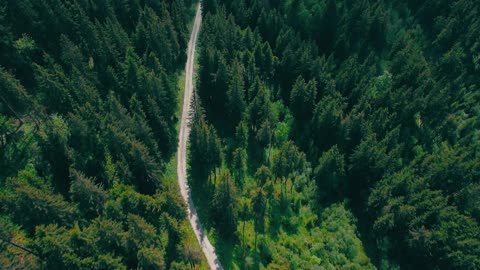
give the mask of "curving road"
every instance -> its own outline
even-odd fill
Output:
[[[187,180],[187,143],[190,131],[189,118],[193,92],[193,84],[194,62],[195,50],[198,34],[202,19],[201,10],[201,4],[199,4],[197,10],[193,27],[189,43],[188,42],[187,61],[185,71],[186,78],[185,81],[185,89],[182,112],[180,129],[178,142],[177,161],[177,170],[178,182],[182,196],[187,204],[188,218],[193,230],[211,269],[223,269],[218,259],[214,248],[208,239],[206,233],[201,224],[191,197],[190,190]]]

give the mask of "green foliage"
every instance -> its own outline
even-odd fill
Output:
[[[1,101],[0,106],[0,111],[3,115],[19,117],[24,113],[27,108],[29,104],[29,96],[25,89],[15,77],[11,74],[0,67],[0,87],[2,91],[0,98]]]
[[[237,148],[233,153],[232,164],[232,166],[234,170],[234,177],[237,183],[241,184],[247,172],[247,154],[246,150],[241,148]]]
[[[255,178],[259,183],[259,185],[263,185],[264,184],[269,180],[273,180],[273,175],[271,171],[268,167],[264,166],[260,166],[255,173]]]
[[[418,158],[409,166],[398,172],[379,181],[368,199],[369,206],[378,211],[378,216],[374,223],[374,229],[389,235],[394,231],[394,234],[403,233],[407,239],[399,243],[410,248],[426,249],[435,256],[457,268],[472,268],[478,263],[474,254],[479,250],[480,242],[475,240],[475,231],[478,231],[478,224],[472,217],[462,214],[456,206],[449,205],[448,201],[441,191],[433,189],[436,181],[441,179],[445,170],[453,169],[449,166],[444,164],[440,165],[443,171],[442,175],[436,175],[435,171],[439,168],[435,164],[448,155],[444,152],[427,157]],[[451,179],[459,179],[455,182],[462,186],[460,180],[469,181],[468,173],[464,171],[463,176],[444,175]],[[422,170],[424,164],[417,164],[421,160],[428,163],[429,170]],[[444,246],[454,246],[456,250],[454,255]],[[450,231],[453,226],[460,228],[454,232]],[[467,165],[468,163],[458,162],[454,165]],[[380,211],[380,206],[389,209]],[[419,254],[413,256],[422,258]],[[401,247],[390,247],[393,249]]]
[[[218,228],[223,237],[233,237],[236,229],[236,224],[238,217],[237,200],[238,202],[237,193],[237,189],[235,185],[235,182],[231,175],[229,171],[224,171],[220,173],[218,185],[213,195],[212,202],[212,218],[214,222]]]
[[[365,269],[375,269],[363,252],[361,242],[355,235],[356,226],[351,223],[352,218],[351,213],[346,210],[345,209],[344,205],[336,204],[324,211],[320,217],[321,223],[320,227],[325,229],[319,234],[323,235],[322,240],[319,242],[315,243],[315,247],[320,249],[321,258],[325,256],[327,258],[324,263],[329,264],[336,268],[340,267],[344,268]],[[336,251],[344,256],[335,256]]]
[[[335,142],[339,141],[341,142],[343,134],[342,126],[343,116],[343,105],[341,100],[337,97],[326,96],[317,104],[311,124],[313,133],[312,135],[312,139],[317,149],[326,150],[335,144]]]
[[[260,82],[258,90],[253,100],[250,105],[249,112],[249,123],[251,123],[253,130],[258,131],[263,123],[270,123],[273,119],[269,89],[268,91],[267,87],[262,83]]]
[[[348,188],[346,181],[345,159],[343,154],[339,150],[336,145],[330,149],[326,152],[323,153],[318,162],[318,165],[315,169],[314,173],[317,184],[318,192],[321,198],[326,198],[325,197],[334,199],[343,197]]]
[[[432,1],[381,1],[309,0],[232,1],[202,0],[204,18],[200,37],[198,98],[191,131],[189,155],[193,188],[201,192],[206,214],[226,269],[374,269],[362,246],[379,269],[479,269],[479,139],[480,31],[476,0]],[[1,242],[0,265],[8,267],[56,269],[119,269],[194,268],[202,256],[181,229],[185,217],[184,204],[163,179],[164,168],[176,146],[176,70],[184,65],[192,1],[166,1],[0,0],[0,199],[2,236],[37,253],[44,261]]]
[[[253,191],[251,196],[252,198],[252,212],[254,217],[255,231],[256,232],[263,233],[265,228],[265,220],[266,204],[266,200],[264,192],[261,188],[258,189]],[[255,246],[256,244],[256,235],[255,237]]]
[[[22,37],[15,41],[14,47],[18,50],[23,51],[31,51],[35,49],[35,42],[32,38],[27,35],[24,34]]]
[[[51,0],[43,1],[21,0],[12,2],[0,0],[0,202],[1,222],[0,266],[10,269],[169,269],[172,263],[198,265],[202,258],[193,261],[183,257],[176,245],[196,243],[195,239],[186,239],[185,207],[180,195],[171,191],[163,176],[165,165],[171,158],[176,147],[177,73],[184,65],[189,30],[187,26],[192,19],[193,2],[189,0],[163,1],[115,1]]]
[[[4,184],[5,179],[16,174],[21,169],[25,167],[29,160],[29,154],[33,147],[32,139],[33,135],[31,134],[25,134],[25,131],[20,130],[13,119],[0,115],[0,179],[0,183]]]
[[[192,173],[199,176],[200,179],[204,179],[216,168],[220,166],[222,161],[221,148],[221,142],[217,135],[214,127],[206,123],[206,122],[203,116],[196,116],[192,124],[192,128],[190,136],[189,158],[192,164],[191,169]]]
[[[235,134],[235,138],[237,142],[238,146],[238,147],[247,148],[248,144],[248,139],[249,137],[247,124],[245,121],[241,121],[236,128]]]
[[[144,248],[138,251],[139,268],[143,269],[161,269],[165,268],[164,262],[163,259],[163,254],[161,254],[158,250],[151,248]]]
[[[12,218],[17,224],[21,224],[29,234],[33,234],[37,225],[58,224],[64,225],[71,224],[74,220],[77,213],[77,209],[64,200],[64,198],[60,195],[53,193],[51,187],[47,181],[37,175],[35,169],[31,165],[19,172],[17,176],[7,179],[5,185],[5,189],[2,193],[2,207],[4,212],[12,216]]]
[[[200,76],[199,95],[206,111],[206,119],[212,123],[226,147],[227,167],[234,172],[243,166],[240,149],[247,151],[247,173],[238,184],[242,215],[236,226],[242,237],[225,248],[220,240],[217,248],[234,250],[221,258],[226,268],[256,269],[375,269],[363,250],[364,245],[376,268],[383,269],[479,269],[478,199],[479,183],[479,97],[478,92],[479,34],[478,6],[473,0],[439,1],[375,1],[293,0],[288,1],[207,1],[204,11],[206,29],[201,33]],[[225,86],[227,70],[241,70],[245,91],[244,101]],[[238,129],[233,129],[221,113],[246,107],[246,114],[238,126],[238,116],[227,115]]]
[[[58,192],[66,196],[70,187],[69,168],[71,163],[71,159],[67,144],[69,139],[70,133],[68,126],[61,116],[53,115],[44,131],[40,135],[39,143],[40,149],[44,162],[42,165],[45,166],[44,170],[51,173],[54,186]]]
[[[72,179],[72,184],[70,188],[70,192],[72,201],[78,203],[78,207],[83,210],[86,216],[91,218],[103,214],[103,207],[106,200],[107,195],[105,191],[99,186],[95,184],[91,178],[87,178],[80,173],[72,169],[71,175]]]
[[[232,68],[230,78],[229,87],[227,93],[227,107],[229,110],[229,115],[232,126],[236,126],[239,121],[243,119],[246,109],[245,94],[245,90],[242,71],[243,67],[239,63],[235,63]]]
[[[314,109],[317,91],[316,86],[316,82],[313,80],[306,83],[302,77],[299,77],[296,81],[291,92],[290,101],[290,106],[295,118],[301,121],[308,121],[311,117],[313,113]]]
[[[24,248],[28,246],[29,240],[25,235],[19,226],[14,223],[7,217],[2,215],[0,218],[0,223],[2,224],[2,228],[0,230],[0,236],[2,240],[0,244],[0,262],[4,268],[9,269],[13,269],[17,268],[24,269],[36,269],[38,265],[38,260],[36,256],[29,251],[20,249],[17,247],[19,246]],[[17,246],[10,245],[14,242]]]
[[[297,148],[292,141],[290,141],[283,144],[281,148],[273,155],[272,160],[272,171],[276,177],[282,179],[287,178],[293,175],[294,173],[303,171],[306,165],[305,155],[301,152]]]

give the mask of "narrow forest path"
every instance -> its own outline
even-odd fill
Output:
[[[185,88],[180,128],[178,143],[177,158],[177,170],[178,182],[182,196],[187,204],[188,218],[193,230],[211,269],[223,269],[218,259],[214,248],[210,242],[201,224],[193,202],[187,180],[187,144],[190,132],[189,118],[193,92],[193,84],[194,62],[196,43],[202,19],[201,8],[200,2],[197,8],[194,24],[188,45],[186,68],[185,66]]]

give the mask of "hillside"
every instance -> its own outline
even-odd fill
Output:
[[[480,76],[480,19],[478,2],[469,0],[445,1],[376,1],[320,0],[261,1],[251,0],[225,1],[205,0],[203,29],[200,38],[198,101],[196,105],[197,117],[192,129],[190,157],[192,183],[196,188],[196,201],[203,209],[203,220],[215,242],[224,268],[240,269],[480,269],[480,184]]]
[[[186,60],[186,48],[194,15],[194,2],[189,0],[157,1],[20,0],[16,1],[0,0],[0,264],[2,269],[184,269],[201,265],[203,258],[186,218],[186,207],[178,191],[175,170],[170,164],[175,155],[179,105],[179,79]]]
[[[477,0],[356,0],[183,0],[0,0],[0,269],[289,269],[480,270],[480,6]]]

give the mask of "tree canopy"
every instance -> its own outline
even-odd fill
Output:
[[[200,36],[198,93],[205,112],[205,121],[210,123],[222,142],[223,155],[220,167],[233,173],[240,202],[236,229],[237,239],[220,234],[215,238],[218,250],[232,250],[219,256],[226,268],[255,269],[474,269],[480,268],[479,185],[480,166],[479,113],[479,6],[473,0],[437,1],[353,1],[315,0],[269,1],[243,0],[239,1],[203,1],[204,26]],[[213,200],[221,188],[218,184],[211,184],[208,192],[202,191],[201,200]],[[223,229],[216,220],[206,226],[215,232]]]
[[[42,1],[26,0],[12,1],[0,0],[0,253],[1,269],[169,269],[179,265],[200,265],[202,257],[193,260],[184,253],[182,246],[191,246],[191,254],[199,254],[199,248],[188,232],[184,204],[179,194],[173,191],[171,176],[166,169],[176,147],[177,80],[186,58],[185,52],[189,34],[188,25],[194,16],[194,2],[189,0],[159,1],[114,1],[52,0]]]

